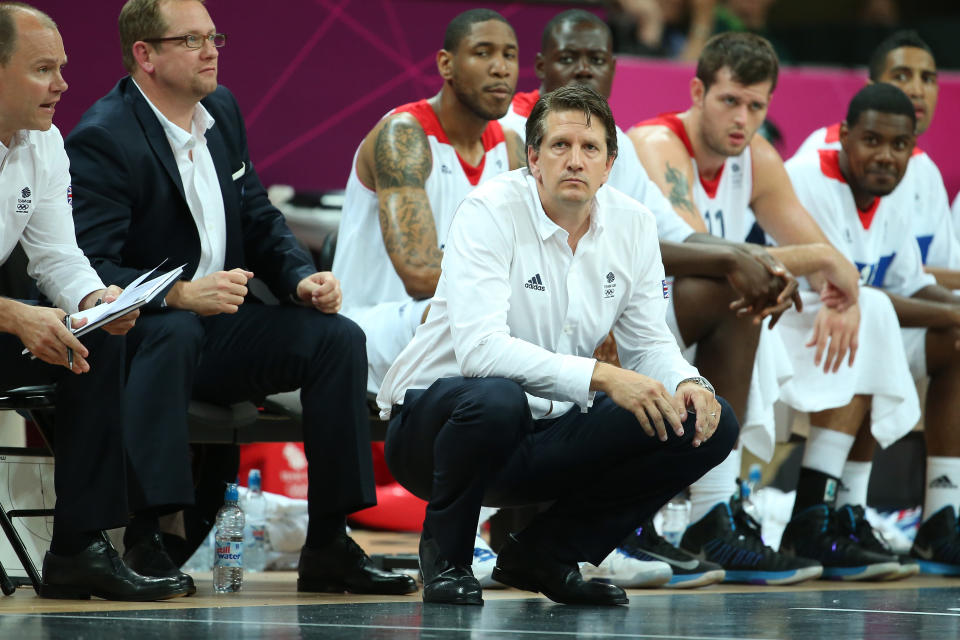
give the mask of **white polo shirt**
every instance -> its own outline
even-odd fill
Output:
[[[518,169],[493,178],[469,194],[460,205],[450,228],[439,282],[427,319],[388,371],[377,399],[383,419],[388,419],[392,405],[402,403],[407,389],[425,389],[442,377],[502,377],[520,382],[527,393],[533,418],[560,416],[575,404],[585,412],[594,398],[589,388],[595,364],[592,354],[612,328],[623,366],[661,381],[671,393],[682,379],[700,375],[683,357],[664,320],[666,308],[664,275],[653,214],[641,204],[610,187],[602,186],[595,196],[589,227],[573,253],[567,243],[568,233],[546,216],[540,202],[536,182],[527,169]]]
[[[206,143],[205,132],[215,124],[215,120],[201,103],[196,105],[191,122],[191,133],[186,131],[172,122],[156,108],[147,96],[142,94],[158,119],[165,133],[176,161],[187,203],[197,228],[201,246],[200,257],[194,280],[223,269],[226,249],[226,231],[225,212],[220,184],[212,158]],[[135,86],[143,92],[134,80]]]
[[[77,312],[80,301],[88,294],[105,286],[77,245],[72,214],[72,195],[70,185],[69,162],[59,130],[53,125],[48,131],[18,131],[13,138],[9,149],[0,143],[0,264],[5,263],[19,240],[28,258],[27,272],[37,283],[41,291],[58,307],[69,313]]]

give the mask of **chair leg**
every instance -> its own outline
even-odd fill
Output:
[[[41,581],[40,576],[35,567],[18,533],[14,528],[5,508],[0,503],[0,526],[14,550],[26,572],[35,591],[39,596]],[[4,573],[0,579],[10,583],[9,577]],[[9,594],[6,590],[6,586],[4,584],[4,593]]]
[[[1,564],[0,565],[0,592],[7,596],[11,595],[15,592],[16,588]]]

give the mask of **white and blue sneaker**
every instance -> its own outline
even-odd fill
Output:
[[[497,561],[497,556],[493,551],[485,539],[478,535],[475,540],[474,555],[471,568],[475,577],[479,582],[483,589],[498,588],[506,588],[506,586],[496,581],[492,577],[492,573]]]
[[[722,581],[726,575],[722,567],[714,563],[698,558],[692,554],[671,544],[657,532],[652,519],[648,519],[622,542],[619,550],[639,561],[659,561],[668,565],[671,570],[671,577],[663,586],[669,588],[691,588],[703,586]]]
[[[666,584],[673,575],[670,565],[663,561],[650,559],[640,559],[632,556],[624,549],[617,547],[596,567],[589,563],[580,563],[580,569],[584,579],[608,582],[624,589],[629,588],[656,587]]]

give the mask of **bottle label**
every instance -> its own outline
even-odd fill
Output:
[[[216,546],[215,567],[242,568],[242,542],[217,542]]]
[[[261,525],[256,525],[251,527],[251,533],[253,540],[262,544],[265,539],[265,528]]]

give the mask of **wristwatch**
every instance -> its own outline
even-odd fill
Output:
[[[678,384],[677,387],[684,383],[693,383],[698,385],[708,390],[715,396],[716,394],[715,390],[712,384],[705,378],[701,376],[692,377],[681,380]]]

